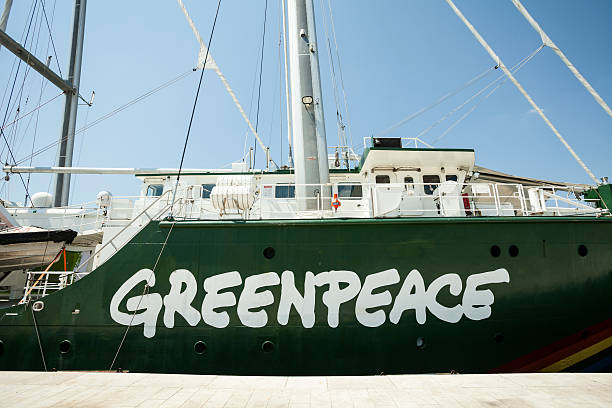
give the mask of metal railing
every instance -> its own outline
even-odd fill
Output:
[[[411,147],[418,148],[420,144],[427,148],[433,148],[433,146],[424,141],[417,137],[401,137],[392,139],[400,139],[403,147]],[[370,137],[363,137],[363,145],[364,149],[367,148],[374,147],[373,144],[374,137],[368,136]]]
[[[88,273],[79,273],[71,271],[32,271],[27,273],[26,284],[24,288],[25,296],[21,302],[26,303],[34,299],[39,299],[49,294],[65,288]]]
[[[407,217],[411,216],[436,217],[476,216],[536,216],[595,215],[609,212],[601,208],[601,199],[584,199],[571,188],[551,186],[526,186],[519,184],[489,183],[466,183],[462,184],[432,183],[387,183],[371,184],[346,182],[339,185],[360,186],[361,194],[357,196],[338,195],[338,184],[320,185],[307,185],[331,193],[325,196],[295,197],[294,193],[289,197],[279,197],[275,194],[277,185],[286,188],[287,184],[275,184],[265,183],[267,188],[272,194],[260,194],[253,207],[256,211],[250,211],[251,218],[322,218]],[[339,205],[330,205],[335,199]]]

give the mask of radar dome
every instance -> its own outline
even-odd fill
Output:
[[[34,194],[33,194],[31,198],[32,203],[33,207],[43,208],[52,206],[53,199],[53,195],[47,192],[38,192]]]

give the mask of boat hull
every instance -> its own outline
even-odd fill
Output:
[[[259,375],[342,375],[450,372],[468,373],[530,371],[611,371],[612,310],[609,295],[612,291],[612,219],[580,217],[499,217],[495,218],[253,221],[245,222],[152,222],[107,262],[72,286],[44,298],[44,310],[35,312],[29,304],[6,309],[0,317],[0,370],[95,370],[118,369],[141,372]],[[311,328],[294,306],[284,323],[279,307],[286,282],[282,272],[291,270],[297,291],[304,295],[308,270],[314,275],[339,270],[358,276],[361,290],[340,304],[335,327],[324,294],[332,287],[324,282],[314,286],[314,321]],[[206,315],[206,279],[233,271],[240,273],[240,284],[219,291],[233,294],[236,305],[216,306],[215,313],[227,313],[228,323],[214,328],[215,315],[194,317],[193,310]],[[198,286],[192,300],[174,307],[190,313],[172,313],[174,323],[169,326],[165,311],[172,302],[165,300],[172,289],[169,277],[176,270],[188,270]],[[418,288],[401,293],[408,274],[416,270],[428,292],[442,276],[456,275],[460,281],[459,293],[454,276],[420,304],[398,315],[396,302],[418,293]],[[473,275],[506,270],[508,278],[479,286],[495,297],[472,305],[472,319],[468,315],[468,283]],[[272,294],[272,303],[246,310],[240,304],[257,298],[244,293],[247,278],[271,272],[277,276],[255,290]],[[359,304],[369,276],[394,269],[399,277],[393,283],[374,285],[370,295],[382,294],[370,309]],[[156,270],[145,293],[153,300],[139,300],[146,282],[125,283],[139,271]],[[153,299],[164,299],[147,330],[141,315],[155,309]],[[265,324],[256,323],[251,314],[264,310]],[[175,289],[179,294],[188,290],[190,285],[179,283]],[[454,306],[462,309],[458,322],[450,311]],[[382,311],[372,328],[372,313]],[[490,315],[475,309],[490,306]]]

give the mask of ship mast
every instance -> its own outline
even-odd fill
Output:
[[[321,197],[329,197],[329,174],[327,156],[327,146],[324,121],[314,11],[313,0],[289,0],[287,10],[289,42],[289,53],[292,115],[296,195],[299,210],[313,210],[322,207]]]
[[[71,167],[73,153],[79,92],[85,19],[86,7],[86,0],[75,0],[73,24],[71,49],[67,81],[75,91],[66,95],[64,114],[62,129],[60,137],[60,146],[56,162],[56,166],[61,167]],[[63,174],[57,173],[55,179],[54,206],[67,206],[69,202],[70,184],[70,174]]]

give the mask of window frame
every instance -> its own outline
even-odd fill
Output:
[[[348,200],[363,200],[363,187],[361,183],[357,182],[344,182],[336,184],[336,189],[339,199]],[[352,187],[348,196],[341,195],[341,187]],[[353,196],[353,194],[358,187],[359,192],[359,196]]]
[[[436,174],[429,174],[425,175],[425,173],[422,177],[423,183],[423,187],[425,195],[433,195],[434,191],[440,186],[441,182],[441,180],[440,175]],[[426,178],[437,178],[437,182],[433,180],[426,180]]]
[[[148,184],[147,187],[145,194],[146,197],[160,197],[163,193],[164,189],[164,185],[162,184]],[[153,194],[149,195],[149,191],[151,191],[154,189],[155,192],[159,192],[159,194]]]
[[[203,183],[205,184],[201,184],[202,191],[201,196],[202,199],[209,199],[211,198],[211,194],[213,189],[216,185],[217,184],[209,183]],[[207,196],[205,196],[205,192],[208,192]],[[205,186],[211,186],[209,189]]]
[[[274,194],[274,198],[277,199],[294,199],[295,197],[295,184],[291,183],[278,183],[280,184],[275,184]],[[278,190],[279,192],[279,187],[282,188],[286,188],[287,193],[285,197],[285,195],[279,195]]]
[[[375,184],[389,184],[391,183],[390,176],[391,175],[385,174],[378,174],[380,175],[375,175]],[[379,178],[385,178],[385,176],[387,181],[379,181]]]

